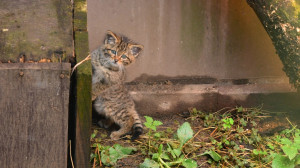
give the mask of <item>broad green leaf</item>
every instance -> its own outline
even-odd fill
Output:
[[[103,164],[108,166],[113,164],[112,162],[111,164],[111,159],[110,158],[106,153],[104,149],[102,152],[101,150],[101,160]]]
[[[192,159],[185,159],[182,163],[182,165],[186,168],[196,168],[197,166],[197,162]]]
[[[272,168],[294,168],[294,162],[289,160],[290,159],[286,157],[278,154],[276,154],[274,160],[272,162]]]
[[[232,125],[233,125],[234,121],[232,118],[229,118],[229,124]]]
[[[152,160],[148,158],[146,158],[143,163],[139,165],[139,168],[159,168],[159,164],[153,160]]]
[[[240,122],[242,125],[243,126],[247,126],[247,121],[245,121],[243,117],[242,119],[241,117]]]
[[[291,160],[297,155],[298,151],[298,149],[294,146],[296,145],[285,145],[281,147],[284,152],[289,158]]]
[[[254,149],[253,152],[253,154],[258,155],[259,153],[257,149]]]
[[[109,148],[109,154],[110,162],[113,164],[115,164],[117,160],[123,158],[132,153],[132,151],[136,150],[135,148],[125,147],[123,147],[119,144],[115,144],[114,146]]]
[[[295,165],[300,165],[300,155],[298,154],[295,158]]]
[[[153,118],[148,116],[144,116],[146,120],[147,123],[153,123]]]
[[[96,134],[97,133],[92,133],[91,135],[91,139],[95,138]]]
[[[157,133],[154,134],[154,137],[159,138],[161,137],[161,134],[157,132]]]
[[[172,148],[169,144],[168,142],[167,145],[167,151],[171,154],[173,158],[176,158],[176,156]]]
[[[292,144],[291,140],[290,140],[287,138],[281,138],[281,140],[280,140],[282,144],[287,145],[291,145]]]
[[[152,155],[152,159],[158,161],[160,157],[160,154],[159,153],[155,153]]]
[[[154,126],[158,126],[164,124],[160,121],[155,120],[153,123]]]
[[[161,154],[162,154],[163,147],[163,143],[162,145],[161,143],[158,149],[158,153]]]
[[[221,160],[221,156],[219,154],[212,150],[208,151],[207,151],[201,155],[206,155],[206,154],[210,155],[213,159],[213,160],[217,162]]]
[[[153,119],[152,118],[148,116],[144,116],[146,120],[146,122],[144,124],[147,128],[152,129],[153,129]]]
[[[242,112],[243,111],[243,107],[241,106],[237,108],[237,112]]]
[[[275,149],[273,145],[274,144],[268,143],[267,145],[270,149],[274,150]]]
[[[162,123],[162,122],[155,120],[153,120],[153,118],[148,116],[144,116],[146,120],[146,122],[144,124],[146,127],[155,131],[156,131],[156,127],[163,124]]]
[[[177,135],[181,145],[185,144],[188,140],[192,138],[194,133],[193,132],[193,131],[189,123],[187,122],[186,122],[179,127],[181,128],[178,128],[177,133]]]
[[[300,136],[296,136],[294,139],[294,143],[297,147],[299,151],[300,149]]]
[[[181,155],[181,150],[179,149],[173,149],[174,154],[178,157]]]
[[[94,158],[97,158],[97,154],[93,153],[90,154],[90,158],[91,162]]]
[[[165,153],[162,153],[160,157],[165,160],[171,160],[169,156]]]

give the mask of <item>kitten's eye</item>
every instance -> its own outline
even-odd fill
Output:
[[[115,50],[111,50],[112,54],[116,54],[116,51]]]
[[[120,56],[124,59],[126,59],[128,57],[125,55]]]

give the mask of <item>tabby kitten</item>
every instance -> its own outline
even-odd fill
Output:
[[[119,36],[112,32],[108,31],[103,45],[91,53],[92,71],[92,83],[93,105],[95,111],[106,118],[104,122],[99,120],[98,125],[107,128],[114,123],[120,126],[120,129],[111,133],[110,137],[114,140],[120,139],[123,135],[132,134],[132,140],[136,139],[143,131],[141,121],[137,112],[135,109],[135,105],[124,85],[125,74],[125,70],[124,66],[132,63],[143,49],[143,46],[135,43],[123,36]]]

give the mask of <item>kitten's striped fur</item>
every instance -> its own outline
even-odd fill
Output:
[[[132,140],[137,138],[143,131],[142,124],[137,112],[133,101],[124,85],[125,73],[124,65],[128,65],[133,62],[143,49],[144,46],[134,43],[124,36],[120,36],[110,31],[108,31],[103,45],[91,53],[91,59],[93,71],[92,82],[93,106],[97,113],[103,116],[106,118],[105,122],[98,122],[99,125],[107,128],[113,123],[119,124],[120,129],[111,133],[111,139],[116,140],[127,134],[132,134]]]

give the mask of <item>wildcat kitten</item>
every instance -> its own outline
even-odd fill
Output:
[[[132,140],[136,139],[143,131],[141,121],[137,112],[133,101],[124,85],[125,73],[124,65],[128,65],[133,62],[143,49],[144,46],[134,43],[124,36],[119,36],[110,31],[108,31],[103,45],[91,53],[92,71],[92,82],[93,106],[96,112],[106,118],[105,123],[100,121],[98,124],[103,127],[109,127],[113,123],[120,125],[120,129],[111,133],[111,139],[116,140],[122,136],[128,134],[132,134]]]

